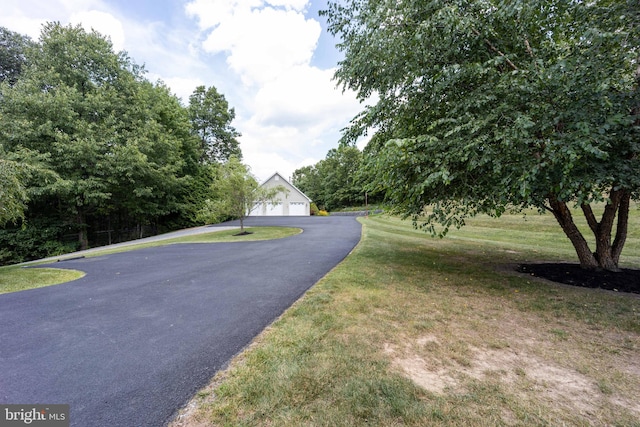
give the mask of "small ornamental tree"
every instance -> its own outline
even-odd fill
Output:
[[[377,102],[355,117],[342,142],[349,143],[372,127],[377,130],[368,147],[369,166],[374,172],[375,187],[385,192],[388,204],[405,217],[413,217],[414,224],[437,234],[434,223],[447,227],[464,225],[465,218],[482,212],[498,216],[507,209],[522,210],[532,206],[552,213],[575,248],[582,268],[617,270],[626,237],[630,201],[640,198],[640,2],[625,0],[511,0],[346,0],[330,2],[326,14],[330,32],[340,37],[339,49],[345,54],[334,76],[344,87],[355,90],[362,101],[374,96]],[[575,224],[570,207],[579,206],[595,238],[595,252]],[[604,201],[603,217],[597,219],[592,204]]]
[[[212,185],[211,192],[217,196],[214,200],[207,199],[204,206],[200,212],[198,218],[205,223],[213,223],[232,218],[240,220],[240,233],[244,233],[244,220],[256,203],[274,203],[278,193],[287,191],[282,185],[271,188],[265,188],[261,187],[246,165],[242,164],[237,157],[233,156],[225,163],[220,165],[217,176]]]

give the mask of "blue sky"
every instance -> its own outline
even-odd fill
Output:
[[[116,50],[125,50],[136,63],[145,65],[148,80],[163,80],[176,95],[185,100],[197,85],[215,86],[236,110],[236,120],[232,123],[242,134],[240,140],[245,162],[261,181],[277,171],[289,177],[296,168],[314,163],[325,157],[327,150],[337,147],[340,131],[363,107],[351,92],[343,93],[331,79],[340,54],[335,48],[335,40],[326,30],[326,24],[317,11],[326,8],[325,0],[21,0],[3,6],[0,25],[37,39],[43,23],[49,21],[80,24],[89,29],[93,28],[110,37]]]

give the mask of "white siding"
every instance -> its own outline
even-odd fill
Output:
[[[251,216],[260,216],[264,215],[275,216],[277,215],[282,216],[288,215],[299,216],[306,216],[310,215],[310,206],[311,200],[298,189],[277,173],[276,173],[261,185],[266,188],[271,188],[275,186],[282,185],[287,189],[287,193],[279,193],[276,198],[278,204],[266,203],[258,204],[247,214]]]

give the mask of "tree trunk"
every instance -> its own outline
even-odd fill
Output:
[[[80,250],[84,250],[88,249],[88,240],[87,227],[83,210],[79,207],[77,207],[77,214],[76,218],[78,227],[78,239],[80,247]]]
[[[589,247],[588,244],[575,224],[570,211],[565,202],[560,201],[553,196],[549,196],[548,199],[551,209],[550,209],[556,219],[564,232],[574,246],[580,262],[580,266],[585,269],[598,269],[598,262]]]
[[[581,207],[590,228],[594,235],[596,244],[596,252],[592,253],[586,241],[574,223],[570,211],[565,202],[559,201],[553,197],[548,198],[551,210],[565,233],[572,243],[579,258],[581,267],[587,269],[602,269],[615,272],[620,271],[619,260],[627,235],[630,200],[630,192],[620,189],[611,189],[609,201],[605,207],[601,220],[597,220],[590,205],[582,203]],[[614,242],[611,244],[612,231],[616,216],[618,217]]]
[[[631,195],[629,192],[625,191],[621,198],[618,213],[618,219],[616,231],[616,234],[612,248],[612,257],[616,265],[618,265],[620,256],[626,240],[628,227],[628,222],[630,203]]]

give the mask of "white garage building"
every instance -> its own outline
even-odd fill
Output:
[[[310,216],[310,206],[311,200],[305,194],[290,183],[277,172],[264,182],[261,186],[267,188],[272,188],[281,185],[288,189],[288,194],[283,192],[279,193],[276,198],[275,203],[265,203],[257,204],[248,216]]]

